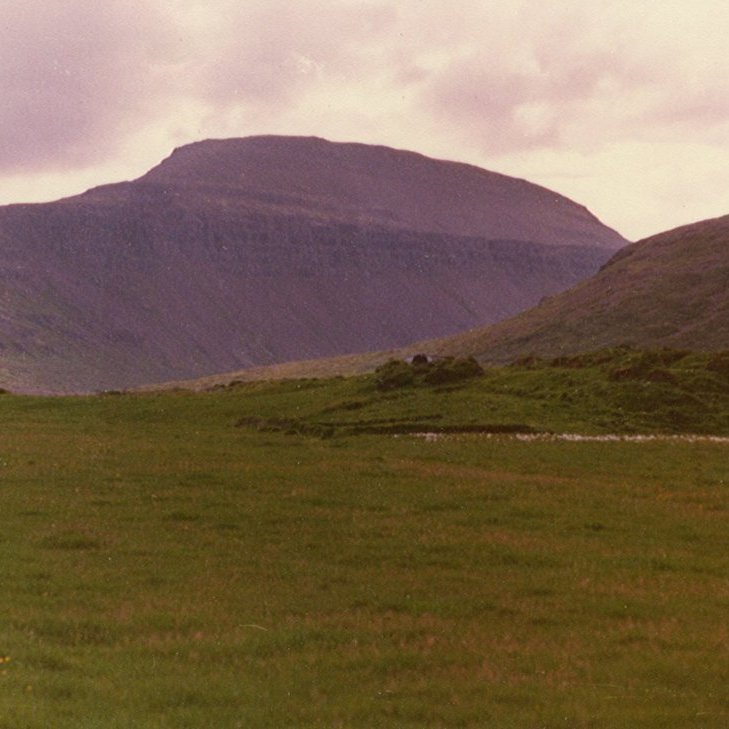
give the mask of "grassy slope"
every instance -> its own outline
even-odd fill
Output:
[[[184,389],[198,391],[235,382],[255,382],[276,380],[314,378],[331,378],[341,376],[361,375],[370,372],[396,354],[395,349],[383,352],[343,355],[336,357],[291,362],[259,367],[255,367],[198,378],[151,384],[132,389],[138,392],[153,392],[172,389]]]
[[[563,293],[545,300],[537,307],[506,321],[427,344],[427,351],[461,355],[473,355],[485,361],[504,361],[528,353],[553,356],[627,343],[642,348],[683,347],[707,351],[725,349],[729,340],[729,299],[727,295],[729,278],[729,220],[729,216],[687,226],[646,239],[621,251],[598,274]]]
[[[531,423],[536,426],[575,429],[600,402],[596,395],[578,412],[567,406],[562,415],[534,394],[536,379],[580,393],[564,377],[600,379],[598,368],[548,368],[496,372],[455,391],[421,389],[377,395],[369,379],[244,385],[214,392],[64,399],[0,398],[3,427],[0,559],[5,597],[0,608],[0,727],[335,727],[409,726],[604,727],[724,726],[729,721],[727,654],[727,534],[726,445],[707,443],[525,443],[502,437],[461,436],[431,443],[411,437],[365,436],[322,439],[234,427],[240,417],[356,420],[398,419],[464,422],[463,403],[469,403],[468,419]]]

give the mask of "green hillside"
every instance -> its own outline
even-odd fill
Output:
[[[560,361],[529,361],[479,374],[455,364],[394,366],[367,377],[238,384],[205,392],[174,391],[75,398],[0,397],[2,498],[0,546],[3,592],[0,626],[0,727],[16,729],[299,727],[719,727],[729,723],[726,619],[728,562],[726,440],[675,435],[680,432],[729,434],[729,375],[726,357],[667,352],[644,353],[621,350]],[[650,440],[562,440],[550,435],[518,436],[513,432],[673,433]],[[393,371],[405,367],[414,370],[393,382]]]
[[[536,308],[493,326],[475,329],[459,335],[418,346],[432,352],[459,355],[473,355],[484,361],[505,361],[529,353],[545,356],[555,356],[626,344],[641,348],[674,347],[713,351],[729,348],[729,220],[728,216],[687,226],[652,237],[623,249],[595,275],[562,294],[545,299]]]

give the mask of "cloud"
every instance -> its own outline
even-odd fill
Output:
[[[177,146],[201,138],[265,133],[309,134],[409,148],[440,157],[469,161],[555,187],[600,212],[620,229],[622,220],[638,229],[639,205],[626,206],[625,190],[632,189],[652,221],[672,214],[724,204],[719,193],[707,189],[700,208],[692,191],[682,192],[679,170],[665,189],[673,160],[680,159],[684,176],[692,157],[699,171],[692,180],[719,184],[722,166],[729,167],[729,58],[724,50],[729,8],[722,0],[644,2],[605,0],[599,6],[579,0],[460,0],[457,6],[438,0],[327,0],[130,0],[120,3],[91,0],[0,0],[0,85],[3,95],[0,118],[0,195],[15,184],[20,195],[33,190],[55,195],[67,178],[69,186],[139,175]],[[642,172],[643,190],[628,177]],[[598,175],[613,174],[618,182],[599,180]]]
[[[326,127],[348,137],[356,133],[356,119],[367,128],[392,127],[396,116],[405,139],[412,126],[429,127],[491,157],[522,151],[558,148],[596,149],[620,140],[675,134],[694,126],[708,129],[729,119],[729,81],[729,67],[715,22],[677,2],[654,4],[608,0],[598,9],[576,0],[555,2],[462,0],[456,12],[449,4],[406,0],[396,4],[379,0],[312,0],[304,4],[280,0],[210,0],[155,0],[100,4],[91,0],[11,2],[0,30],[0,83],[6,96],[0,112],[0,167],[84,165],[112,154],[132,131],[154,124],[167,126],[171,137],[247,132],[246,127],[280,127],[282,118],[305,129],[330,114]],[[704,1],[729,21],[721,2]],[[706,85],[709,74],[720,87]]]
[[[97,3],[92,0],[28,1],[10,3],[0,24],[0,87],[4,96],[0,111],[0,169],[9,170],[77,165],[100,159],[113,151],[116,140],[126,127],[143,122],[155,105],[155,92],[160,81],[159,64],[163,57],[165,36],[164,14],[154,7],[139,0],[122,3]]]
[[[366,51],[385,43],[387,28],[396,15],[389,4],[381,2],[350,3],[339,0],[321,0],[299,4],[277,0],[264,2],[228,5],[224,14],[226,29],[217,35],[217,45],[203,58],[192,59],[190,92],[209,102],[219,114],[241,106],[268,110],[272,115],[299,102],[309,93],[316,95],[321,88],[346,88],[373,73],[377,64]]]
[[[705,129],[729,120],[729,95],[725,80],[729,66],[716,33],[717,16],[729,22],[729,13],[725,7],[714,3],[718,16],[697,12],[695,7],[612,1],[596,7],[574,2],[551,3],[521,2],[510,31],[501,39],[490,36],[483,47],[472,48],[431,75],[423,94],[423,107],[455,132],[471,138],[487,153],[496,155],[537,148],[598,149],[621,140],[646,139],[676,134],[688,127]]]

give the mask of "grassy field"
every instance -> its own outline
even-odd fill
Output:
[[[0,571],[4,596],[0,606],[0,728],[7,729],[234,727],[729,727],[729,549],[727,471],[729,444],[703,441],[597,442],[521,441],[508,435],[452,434],[430,439],[394,432],[419,423],[437,431],[463,425],[524,426],[537,431],[623,432],[727,432],[720,373],[687,360],[615,374],[630,363],[536,364],[496,371],[460,385],[376,390],[372,378],[239,385],[207,393],[169,393],[56,399],[0,397]],[[667,388],[678,399],[649,413],[658,388]],[[391,427],[392,433],[364,433],[362,427]],[[683,426],[669,419],[668,412],[683,412]],[[674,374],[647,376],[658,367]]]

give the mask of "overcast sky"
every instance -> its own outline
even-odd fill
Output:
[[[546,185],[589,207],[601,220],[632,239],[705,218],[729,213],[729,2],[721,0],[347,0],[0,0],[0,203],[56,199],[102,183],[138,177],[177,147],[197,139],[269,133],[321,136],[332,140],[377,143],[467,162]]]

